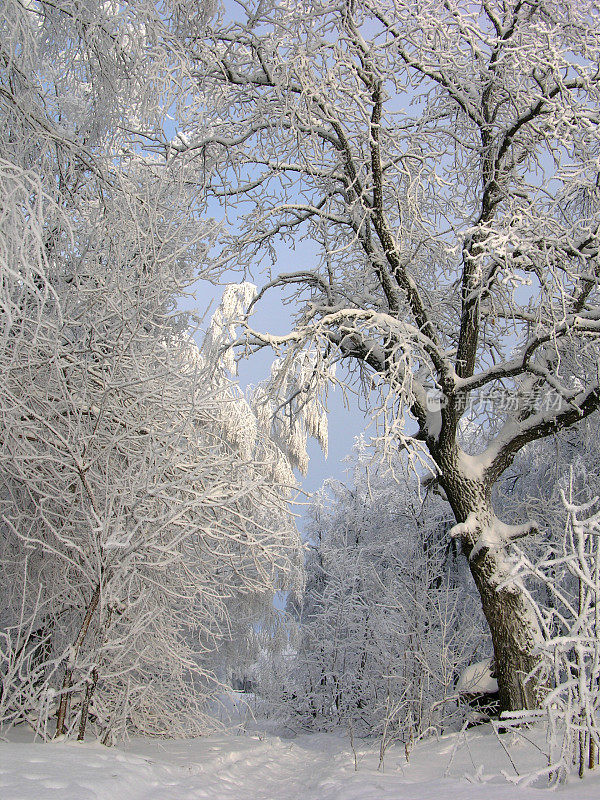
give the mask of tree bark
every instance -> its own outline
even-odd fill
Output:
[[[464,530],[460,535],[461,546],[480,596],[483,610],[492,637],[499,694],[500,711],[513,711],[535,708],[539,705],[539,688],[537,679],[528,677],[539,663],[538,646],[543,637],[533,606],[520,585],[510,580],[510,569],[506,556],[506,549],[509,544],[492,535],[490,543],[480,543],[481,530],[486,527],[493,532],[495,517],[490,501],[491,483],[465,476],[461,471],[455,452],[450,460],[440,459],[439,463],[443,470],[441,480],[458,523],[466,523],[471,514],[477,516],[478,530]]]
[[[469,565],[481,598],[482,606],[491,633],[494,650],[496,674],[499,690],[500,711],[512,711],[535,708],[539,704],[537,681],[528,677],[540,661],[535,649],[542,636],[531,604],[521,588],[513,585],[498,588],[504,579],[508,578],[508,571],[502,563],[502,555],[498,556],[488,550],[469,560]],[[471,549],[468,543],[462,542],[465,555]]]
[[[72,651],[69,657],[64,676],[61,693],[61,698],[57,714],[57,721],[55,737],[63,734],[65,729],[65,721],[69,703],[73,672],[77,656],[89,628],[94,613],[98,605],[101,591],[100,581],[96,587],[86,611],[79,633],[72,647]]]
[[[82,704],[77,740],[82,741],[84,740],[91,699],[96,687],[98,680],[98,672],[96,668],[94,668],[87,680],[84,698]]]

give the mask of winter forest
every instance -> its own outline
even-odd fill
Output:
[[[419,797],[510,798],[521,784],[533,799],[554,786],[567,798],[597,796],[600,753],[600,4],[591,0],[0,0],[0,784],[7,799],[138,800],[406,799],[425,780]],[[328,461],[329,478],[312,494],[304,486],[315,442],[327,456],[329,423],[336,414],[362,431],[341,465]]]

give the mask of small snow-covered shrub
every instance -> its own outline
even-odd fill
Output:
[[[572,480],[569,500],[562,494],[566,517],[563,539],[559,544],[549,547],[544,556],[533,564],[521,551],[518,566],[519,575],[537,579],[545,587],[549,603],[536,606],[545,637],[537,682],[546,689],[540,697],[540,710],[508,714],[502,717],[515,729],[532,722],[543,722],[547,727],[547,767],[524,778],[529,782],[546,775],[551,782],[561,782],[575,770],[582,778],[586,771],[597,767],[600,748],[600,510],[597,498],[583,504],[573,503]]]

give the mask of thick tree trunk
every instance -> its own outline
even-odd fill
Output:
[[[528,677],[539,663],[539,656],[536,651],[542,635],[532,604],[519,584],[510,581],[509,565],[506,558],[506,544],[500,535],[494,535],[494,515],[489,498],[491,487],[481,480],[462,474],[455,460],[453,464],[446,463],[442,482],[460,528],[459,539],[481,598],[483,611],[489,626],[493,643],[501,711],[513,711],[534,708],[539,705],[539,687],[537,681]],[[481,541],[482,529],[485,537]],[[473,528],[474,517],[477,523]]]
[[[481,598],[483,610],[491,632],[494,650],[501,711],[512,711],[537,707],[539,700],[536,680],[527,677],[538,663],[539,657],[536,653],[536,647],[540,641],[541,633],[531,605],[524,593],[518,586],[497,587],[508,577],[508,571],[503,563],[502,554],[495,554],[487,550],[469,561],[470,568]],[[470,548],[470,544],[463,542],[463,549],[466,555]]]

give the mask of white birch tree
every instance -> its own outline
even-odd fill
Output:
[[[459,0],[310,0],[306,3],[264,0],[239,3],[189,46],[190,79],[185,88],[199,100],[179,117],[179,135],[174,140],[149,142],[169,158],[201,166],[198,182],[240,216],[219,263],[271,271],[255,302],[278,286],[297,302],[294,328],[283,337],[246,329],[245,348],[273,347],[293,372],[308,351],[318,363],[344,362],[349,377],[381,392],[373,406],[388,446],[427,456],[457,520],[453,530],[469,563],[493,637],[502,707],[510,710],[537,704],[536,687],[524,680],[536,665],[541,632],[531,605],[517,582],[508,583],[510,542],[536,527],[501,522],[494,512],[491,489],[524,445],[590,416],[600,404],[598,361],[598,223],[598,152],[600,28],[597,6],[591,2],[492,0],[470,3]],[[328,371],[319,366],[286,398],[298,410]],[[460,437],[464,415],[481,420],[485,443],[475,451]],[[288,269],[280,272],[276,247],[287,247]]]

